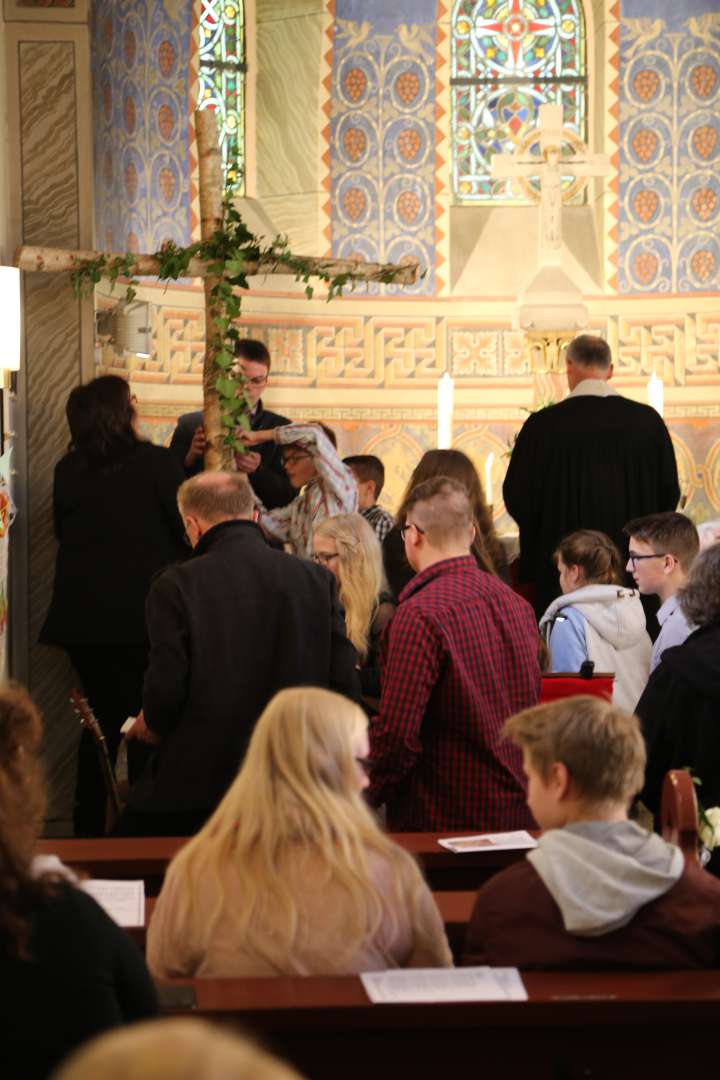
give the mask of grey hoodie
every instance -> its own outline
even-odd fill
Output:
[[[645,615],[638,593],[620,586],[595,584],[585,586],[556,598],[540,619],[540,630],[553,651],[552,637],[557,616],[564,610],[571,609],[582,617],[584,623],[587,657],[594,662],[596,672],[613,672],[615,676],[613,703],[628,711],[633,712],[649,677],[652,645],[646,629]]]
[[[591,821],[578,823],[551,830],[541,836],[537,847],[527,857],[560,909],[565,928],[569,933],[590,937],[604,935],[627,925],[642,907],[666,893],[682,876],[685,861],[680,849],[629,821],[619,822]]]

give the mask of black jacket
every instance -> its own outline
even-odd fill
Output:
[[[682,645],[665,650],[635,710],[641,721],[648,752],[645,786],[639,797],[654,814],[659,812],[663,779],[668,769],[682,769],[689,766],[702,782],[697,795],[706,808],[720,805],[720,623],[714,623],[693,632]]]
[[[213,810],[235,776],[257,718],[277,691],[300,684],[325,687],[360,701],[355,650],[345,636],[344,616],[332,574],[314,564],[268,547],[257,525],[247,521],[228,521],[215,526],[203,536],[189,561],[169,569],[154,582],[147,601],[147,620],[151,649],[143,697],[146,724],[164,738],[147,772],[130,791],[130,805],[136,810],[166,813]]]
[[[153,576],[189,552],[183,540],[183,525],[176,506],[176,492],[183,479],[182,471],[169,450],[143,441],[118,465],[102,470],[89,469],[75,451],[65,455],[55,468],[53,498],[56,537],[59,541],[53,595],[39,641],[48,644],[108,643],[141,644],[145,642],[145,600]]]
[[[511,455],[502,493],[508,511],[520,528],[520,581],[536,584],[535,608],[539,617],[561,590],[552,556],[560,540],[578,529],[595,529],[606,533],[622,552],[628,550],[622,527],[633,518],[676,508],[679,496],[677,469],[671,440],[663,420],[652,407],[612,394],[605,397],[585,395],[570,398],[532,414],[522,427]]]
[[[5,991],[3,999],[2,1038],[0,1042],[0,1075],[5,1080],[44,1080],[70,1052],[94,1036],[119,1025],[156,1016],[158,1009],[155,989],[140,952],[127,933],[110,919],[92,898],[65,882],[56,884],[53,895],[40,899],[31,915],[29,956],[22,960],[0,955],[0,976]]]
[[[258,468],[249,478],[252,488],[268,510],[288,505],[297,494],[290,483],[282,464],[281,447],[273,442],[266,442],[252,448],[255,452],[259,452],[262,460]],[[194,411],[180,416],[169,446],[170,451],[175,455],[188,478],[203,470],[202,460],[188,469],[184,464],[196,429],[203,424],[203,411]],[[251,417],[251,430],[268,430],[291,423],[287,418],[264,409],[260,400],[257,409]]]

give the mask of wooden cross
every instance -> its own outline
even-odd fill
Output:
[[[570,175],[578,181],[573,189],[580,191],[589,178],[608,175],[610,167],[607,155],[590,153],[573,133],[563,128],[562,106],[554,104],[540,105],[538,132],[541,154],[503,153],[495,154],[491,163],[491,176],[498,179],[540,177],[540,198],[539,267],[560,265],[562,242],[562,226],[561,211],[563,199],[562,178]],[[561,157],[561,146],[568,141],[576,151],[572,157]]]
[[[218,312],[211,293],[219,278],[211,275],[205,260],[193,258],[188,267],[188,274],[204,280],[206,346],[203,369],[204,424],[206,435],[205,469],[217,470],[229,466],[232,455],[222,444],[223,436],[218,395],[214,385],[218,375],[210,331]],[[202,241],[209,240],[222,225],[223,211],[223,179],[215,113],[209,110],[195,112],[199,160],[199,192]],[[302,260],[311,275],[325,274],[331,276],[346,275],[350,280],[375,281],[392,281],[397,284],[413,284],[417,278],[418,264],[410,261],[407,265],[370,263],[359,260],[309,257]],[[15,253],[15,265],[24,271],[53,273],[77,270],[102,256],[97,252],[22,246]],[[295,267],[283,261],[282,257],[267,256],[254,263],[249,262],[244,266],[247,276],[266,274],[296,274]],[[124,268],[129,276],[145,276],[158,274],[160,262],[154,255],[138,254],[131,257]],[[128,257],[117,253],[104,256],[108,263],[123,263]]]

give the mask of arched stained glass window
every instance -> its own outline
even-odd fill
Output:
[[[199,28],[199,108],[215,108],[218,116],[223,164],[227,180],[236,182],[239,190],[243,190],[244,160],[244,76],[246,69],[243,0],[201,0]]]
[[[453,188],[456,200],[466,203],[502,203],[527,201],[508,180],[493,180],[490,176],[490,162],[495,152],[511,152],[522,145],[538,123],[538,107],[545,103],[562,103],[564,125],[585,141],[587,84],[585,31],[581,0],[455,0],[452,17],[452,56],[451,79],[453,157]]]

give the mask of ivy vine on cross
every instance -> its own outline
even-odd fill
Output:
[[[204,424],[206,435],[205,468],[215,470],[231,467],[234,452],[244,450],[236,431],[250,426],[250,404],[241,367],[235,363],[234,350],[240,335],[236,322],[241,312],[240,288],[248,288],[248,277],[259,274],[291,274],[306,284],[305,294],[310,298],[314,291],[309,279],[317,277],[329,284],[328,300],[341,293],[345,286],[359,281],[400,284],[414,284],[418,274],[418,263],[396,264],[369,263],[359,260],[294,256],[282,239],[266,247],[247,229],[233,203],[231,192],[224,195],[216,118],[211,110],[196,111],[195,122],[198,143],[201,241],[182,248],[169,241],[155,254],[118,254],[23,246],[15,254],[15,265],[25,271],[70,272],[77,296],[89,293],[102,278],[130,280],[127,290],[127,300],[134,298],[134,276],[156,276],[163,282],[185,277],[200,277],[204,280],[206,345],[203,369]]]

